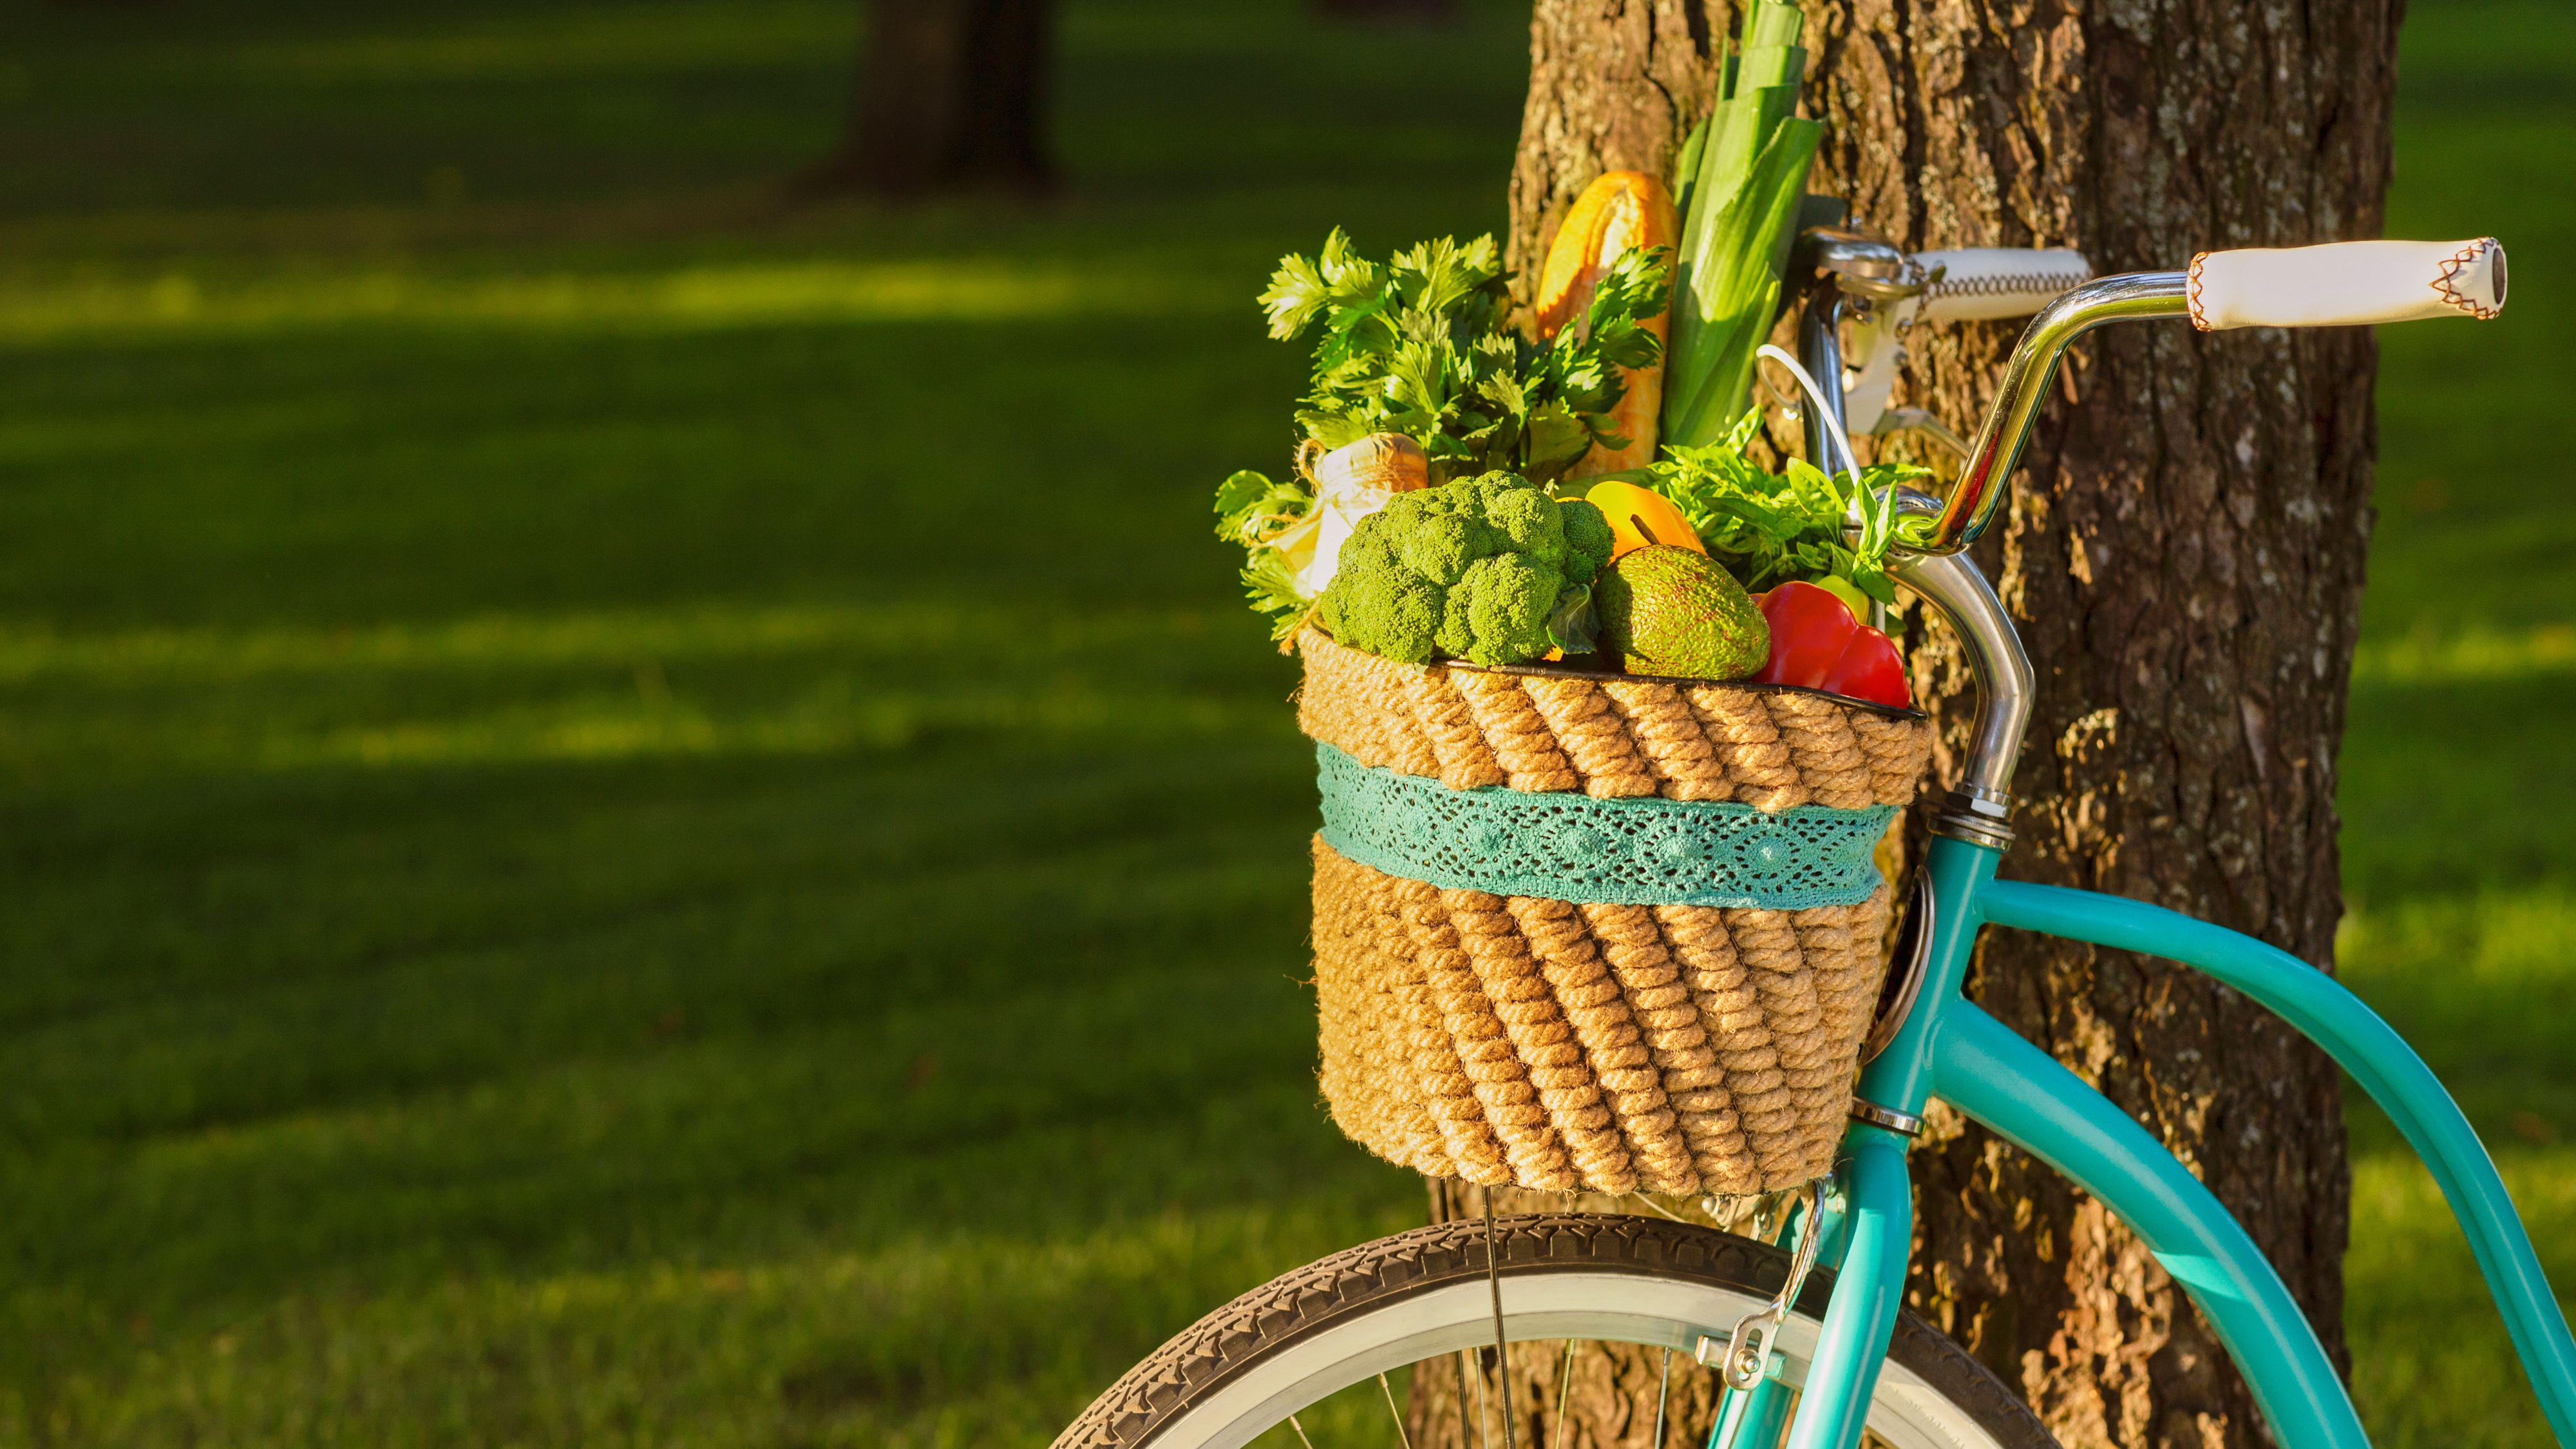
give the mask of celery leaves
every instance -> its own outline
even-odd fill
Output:
[[[1518,332],[1499,248],[1490,236],[1463,243],[1447,238],[1422,243],[1379,265],[1361,259],[1337,227],[1316,257],[1287,256],[1260,297],[1274,338],[1292,339],[1319,327],[1311,386],[1296,415],[1304,434],[1329,450],[1379,431],[1404,433],[1422,443],[1436,482],[1503,469],[1544,484],[1563,474],[1597,443],[1621,444],[1607,417],[1626,391],[1621,369],[1652,366],[1661,358],[1661,343],[1641,324],[1664,311],[1669,290],[1669,253],[1664,248],[1626,254],[1602,278],[1582,326],[1565,328],[1551,343],[1533,343]]]

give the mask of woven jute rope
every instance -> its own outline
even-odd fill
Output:
[[[1344,858],[1319,837],[1314,843],[1314,910],[1323,1093],[1339,1127],[1374,1153],[1427,1174],[1542,1190],[1746,1194],[1795,1186],[1828,1170],[1842,1130],[1857,1053],[1879,991],[1891,892],[1884,885],[1863,902],[1793,911],[1578,903],[1435,887]],[[1386,662],[1308,630],[1299,640],[1306,668],[1298,715],[1306,733],[1366,763],[1470,787],[1747,803],[1770,811],[1811,804],[1850,809],[1909,802],[1929,760],[1929,725],[1808,694],[1729,686],[1518,675]]]

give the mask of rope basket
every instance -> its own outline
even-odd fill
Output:
[[[1323,1091],[1337,1126],[1375,1154],[1430,1175],[1549,1191],[1751,1194],[1796,1186],[1829,1170],[1848,1109],[1857,1055],[1879,992],[1890,895],[1870,851],[1923,778],[1932,737],[1926,720],[1801,690],[1449,665],[1409,666],[1347,648],[1311,628],[1301,634],[1300,729],[1317,741],[1326,828],[1314,840],[1313,903]]]

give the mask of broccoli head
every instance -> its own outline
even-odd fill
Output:
[[[1614,552],[1614,533],[1600,507],[1584,500],[1576,499],[1561,502],[1564,533],[1569,557],[1566,569],[1570,581],[1589,584],[1610,562]]]
[[[1514,474],[1495,472],[1437,487],[1397,494],[1384,508],[1360,521],[1341,548],[1333,580],[1319,602],[1319,621],[1341,642],[1400,662],[1420,663],[1442,654],[1485,664],[1518,664],[1553,648],[1548,620],[1562,593],[1590,583],[1611,555],[1611,530],[1597,507],[1582,501],[1561,502]]]

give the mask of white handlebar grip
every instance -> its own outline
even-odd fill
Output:
[[[2058,295],[2090,279],[2094,273],[2082,253],[2068,249],[1971,248],[1917,253],[1912,259],[1928,271],[1938,267],[1942,274],[1923,291],[1918,315],[1925,321],[1963,321],[2022,317],[2035,313]]]
[[[2236,328],[2364,325],[2462,315],[2486,320],[2497,315],[2505,302],[2506,274],[2503,248],[2493,237],[2461,242],[2358,241],[2285,249],[2250,249],[2198,254],[2188,272],[2189,314],[2202,332]]]

